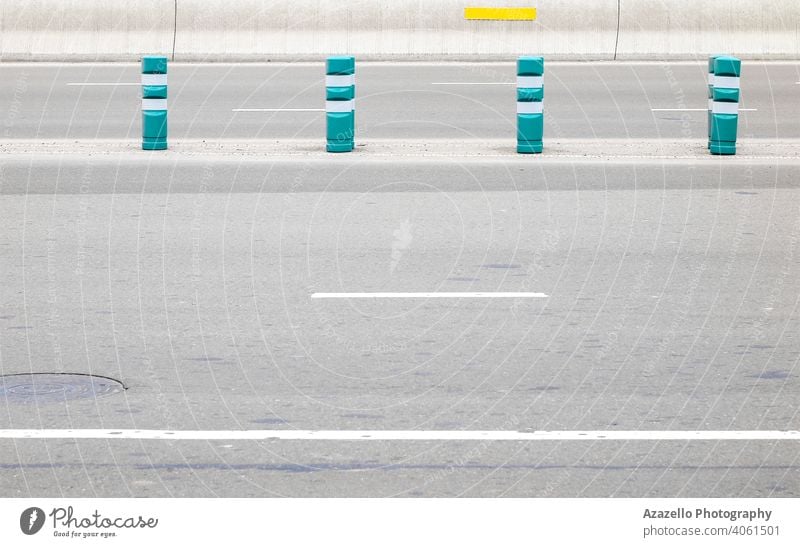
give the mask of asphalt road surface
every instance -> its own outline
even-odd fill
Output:
[[[546,78],[551,156],[521,157],[513,154],[513,86],[432,86],[434,81],[514,81],[512,65],[368,65],[359,70],[358,118],[365,148],[347,156],[327,156],[315,146],[325,121],[314,113],[232,113],[231,108],[320,106],[321,66],[175,66],[170,69],[172,151],[160,154],[137,151],[138,104],[136,87],[68,86],[69,82],[137,81],[137,67],[102,65],[7,65],[4,84],[0,108],[5,134],[0,149],[0,374],[47,373],[95,374],[124,382],[124,392],[35,403],[20,390],[0,397],[0,495],[15,496],[799,496],[800,442],[795,438],[699,440],[659,440],[658,431],[787,432],[800,430],[800,161],[796,156],[800,122],[788,110],[800,91],[796,65],[746,63],[745,106],[758,109],[742,116],[743,155],[713,159],[704,152],[705,113],[653,113],[650,108],[676,108],[681,102],[669,82],[671,73],[689,108],[705,107],[704,67],[699,64],[553,64]],[[591,432],[587,440],[427,440],[235,438],[239,431]],[[130,430],[231,432],[230,437],[183,440],[131,438]],[[97,439],[25,439],[24,430],[100,429],[109,433]],[[317,293],[461,293],[451,298],[312,298]],[[538,297],[472,298],[467,293],[538,293]],[[602,439],[602,433],[638,432],[629,440]],[[224,137],[223,149],[197,140]]]
[[[707,62],[692,63],[553,63],[546,65],[545,86],[546,134],[551,138],[706,138]],[[436,65],[432,64],[356,63],[356,133],[363,138],[515,138],[516,87],[516,69],[514,63]],[[250,65],[171,65],[169,69],[169,134],[174,138],[218,139],[223,138],[318,138],[325,135],[323,112],[234,112],[234,109],[324,109],[324,63]],[[105,139],[140,137],[140,68],[133,64],[0,65],[4,85],[0,86],[0,116],[4,138]],[[800,90],[800,66],[796,63],[762,63],[746,60],[743,66],[741,112],[740,136],[756,138],[800,138],[796,107]]]

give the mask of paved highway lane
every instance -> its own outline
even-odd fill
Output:
[[[0,407],[0,491],[19,496],[262,496],[455,496],[799,496],[798,419],[800,191],[797,118],[790,115],[800,88],[796,64],[746,62],[738,157],[713,158],[705,150],[705,67],[701,64],[552,64],[548,66],[546,154],[525,158],[514,154],[513,64],[361,64],[358,73],[358,150],[335,157],[321,151],[324,122],[322,112],[233,112],[239,109],[322,108],[322,65],[174,65],[170,70],[171,151],[153,154],[139,151],[138,67],[131,65],[2,65],[0,167],[0,374],[71,372],[119,379],[127,389],[107,396],[30,402],[30,389],[15,388]],[[663,439],[665,432],[746,432],[737,440]],[[531,431],[588,432],[586,440],[523,439]],[[509,440],[446,440],[449,434],[464,432],[507,432]],[[285,440],[286,432],[330,431],[348,439]],[[391,298],[313,298],[320,293],[380,293]],[[96,438],[70,439],[68,429],[103,429]],[[397,439],[364,438],[363,431],[396,432]],[[170,431],[196,431],[194,440],[170,440]],[[137,438],[136,430],[168,431],[160,438]],[[50,430],[50,439],[28,439],[26,430]],[[260,440],[243,438],[241,431],[264,431]],[[601,439],[611,432],[628,432],[622,440]],[[420,432],[440,432],[442,438],[418,439]]]
[[[706,137],[706,64],[700,63],[551,63],[547,65],[545,138],[702,138]],[[357,135],[362,138],[469,138],[482,139],[515,138],[515,68],[513,63],[435,64],[358,63],[357,70]],[[325,132],[323,112],[233,112],[237,109],[322,109],[324,105],[324,68],[322,63],[278,64],[171,65],[169,72],[170,137],[177,138],[211,139],[228,138],[322,138]],[[130,64],[3,64],[0,68],[5,83],[0,89],[0,116],[4,138],[125,139],[140,136],[139,66]],[[740,137],[793,139],[800,137],[800,121],[793,115],[800,93],[800,66],[795,63],[745,61],[743,70]]]
[[[63,428],[202,430],[737,430],[786,431],[798,428],[800,195],[795,160],[701,164],[686,159],[663,164],[554,163],[531,171],[521,159],[418,159],[359,161],[357,156],[314,161],[162,156],[43,156],[5,155],[2,165],[0,369],[4,373],[71,372],[99,374],[124,381],[125,393],[45,405],[4,404],[0,410],[0,429]],[[797,440],[681,441],[350,441],[65,439],[31,440],[0,440],[0,490],[11,495],[290,495],[799,496]],[[316,292],[426,292],[543,292],[547,299],[313,299]]]

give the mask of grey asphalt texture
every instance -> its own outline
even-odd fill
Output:
[[[671,161],[521,163],[520,158],[403,158],[359,161],[357,155],[325,159],[148,156],[134,152],[122,159],[68,152],[0,154],[0,373],[63,372],[99,374],[123,381],[125,393],[48,405],[25,405],[0,399],[0,429],[45,428],[196,429],[563,430],[800,430],[800,183],[796,159],[739,163]],[[790,441],[571,441],[553,442],[20,440],[0,440],[0,493],[4,496],[790,496],[800,496],[800,449]],[[370,65],[359,72],[359,124],[373,138],[498,139],[513,131],[513,104],[498,104],[513,88],[485,86],[467,99],[464,89],[430,89],[430,81],[491,79],[499,72],[513,78],[513,66]],[[705,114],[693,115],[690,129],[641,105],[671,107],[676,101],[667,73],[684,89],[702,87],[687,107],[705,106],[702,65],[563,65],[548,71],[548,113],[564,138],[704,138]],[[229,108],[319,105],[320,67],[186,66],[171,69],[171,122],[177,138],[317,138],[325,123],[259,114],[233,115]],[[139,128],[135,88],[71,88],[67,81],[136,80],[137,67],[8,65],[5,82],[27,82],[25,95],[11,111],[15,93],[3,84],[0,116],[7,139],[135,139]],[[749,63],[754,77],[744,105],[760,109],[741,122],[759,138],[790,139],[800,136],[800,121],[781,111],[800,90],[794,65]],[[311,300],[312,292],[533,291],[550,297],[530,300]],[[462,114],[464,104],[477,104],[474,118]]]
[[[707,108],[707,67],[705,63],[555,63],[546,65],[545,82],[546,132],[549,138],[706,138],[706,112],[652,112],[653,108]],[[514,85],[433,85],[444,82],[516,82],[515,64],[435,64],[356,63],[356,105],[357,135],[364,138],[515,138],[516,97]],[[324,108],[324,63],[267,65],[172,65],[169,69],[169,132],[172,138],[318,138],[324,135],[324,114],[320,112],[232,112],[242,108]],[[68,83],[137,83],[141,77],[138,65],[47,65],[2,65],[4,85],[0,86],[0,117],[4,138],[138,138],[140,134],[140,87],[72,86]],[[741,113],[740,136],[758,138],[800,138],[795,108],[800,94],[800,64],[744,62],[741,107],[758,111]]]

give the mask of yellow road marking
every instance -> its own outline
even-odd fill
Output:
[[[466,7],[464,10],[464,17],[468,20],[505,20],[532,21],[536,19],[536,8],[521,8],[507,7],[503,8],[491,7]]]

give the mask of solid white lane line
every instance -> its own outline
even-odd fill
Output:
[[[478,431],[452,430],[433,431],[427,430],[214,430],[169,431],[165,430],[92,429],[0,429],[0,439],[101,439],[106,440],[123,439],[166,440],[295,440],[348,441],[576,441],[584,440],[595,441],[607,440],[618,441],[787,441],[800,441],[800,431],[757,430],[721,431],[677,431],[667,430],[645,431],[604,431],[600,430],[582,431],[518,431],[500,430]]]
[[[66,86],[140,86],[143,84],[141,82],[137,82],[133,83],[129,82],[74,82],[72,83],[67,83]]]
[[[312,293],[310,298],[319,299],[346,298],[548,298],[547,294],[532,292],[376,292],[374,293]]]
[[[234,112],[325,112],[325,108],[236,108],[231,110]]]
[[[469,86],[476,85],[516,85],[516,82],[432,82],[431,85],[471,85]]]
[[[652,108],[651,111],[656,112],[707,112],[708,108]],[[755,108],[740,108],[738,112],[754,112],[758,110]]]

